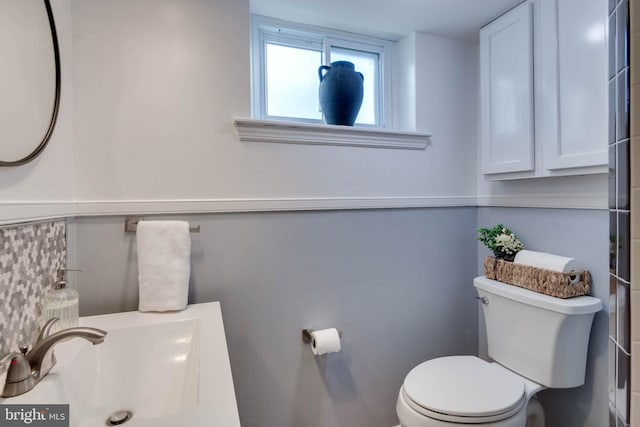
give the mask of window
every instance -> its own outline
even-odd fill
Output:
[[[389,127],[390,82],[387,64],[391,42],[360,36],[342,33],[332,30],[278,21],[269,18],[254,16],[252,27],[252,81],[253,117],[260,119],[296,121],[315,123],[322,123],[322,116],[318,100],[318,89],[319,85],[318,68],[322,65],[341,60],[352,62],[358,71],[365,75],[363,103],[356,121],[356,125],[381,127]]]

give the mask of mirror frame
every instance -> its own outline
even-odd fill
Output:
[[[54,52],[55,72],[55,89],[54,102],[49,125],[45,134],[36,148],[28,155],[20,159],[12,161],[6,161],[0,160],[0,166],[16,166],[25,164],[36,158],[45,148],[51,137],[57,120],[60,104],[61,76],[60,53],[55,23],[50,0],[43,0],[46,10],[51,33],[52,43]]]

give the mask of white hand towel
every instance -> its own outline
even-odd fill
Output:
[[[139,311],[172,311],[184,309],[187,305],[190,270],[190,262],[191,244],[188,223],[183,221],[140,221],[137,226],[136,236],[137,240],[139,291]]]

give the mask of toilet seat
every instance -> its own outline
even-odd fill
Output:
[[[473,356],[451,356],[429,360],[415,367],[406,377],[401,392],[406,403],[417,412],[427,417],[450,422],[479,424],[499,421],[510,417],[519,412],[526,405],[527,396],[524,379],[498,364],[490,363]]]

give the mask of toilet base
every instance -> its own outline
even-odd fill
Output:
[[[526,418],[526,422],[525,427],[545,427],[545,416],[543,407],[539,401],[536,396],[532,396],[527,405]]]

